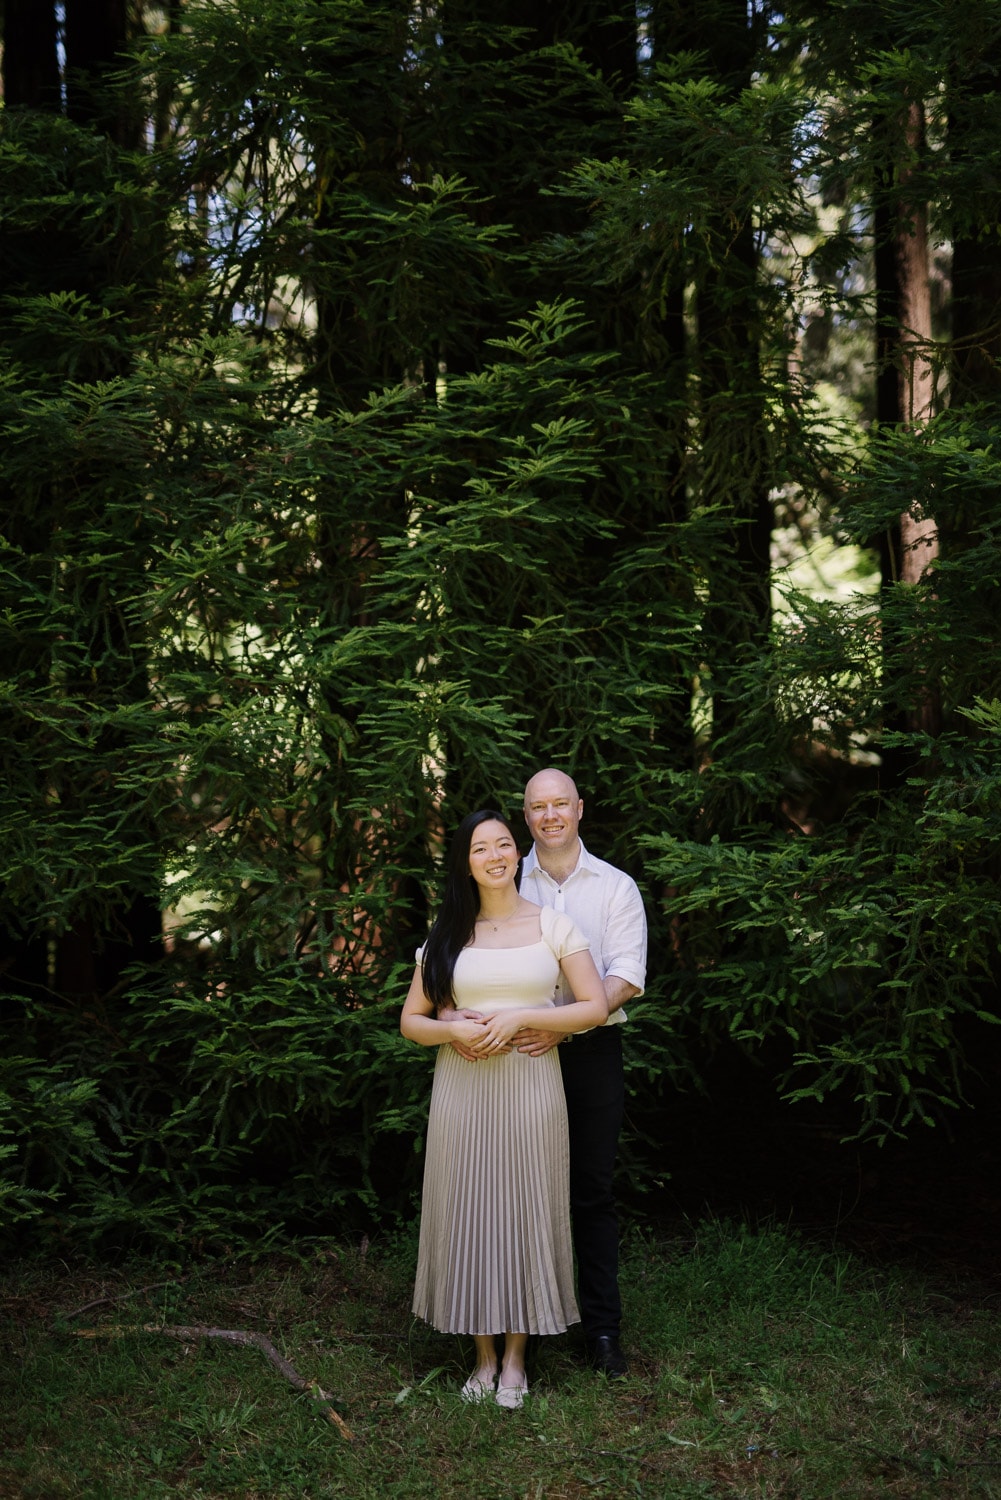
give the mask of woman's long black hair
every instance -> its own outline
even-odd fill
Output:
[[[467,815],[458,826],[449,846],[446,864],[446,881],[438,914],[423,948],[422,972],[424,993],[438,1010],[454,1003],[452,980],[458,955],[471,940],[479,910],[479,890],[469,870],[469,853],[474,830],[485,821],[495,820],[506,827],[517,845],[517,838],[510,822],[502,813],[492,809],[481,809]],[[515,878],[516,888],[520,888],[521,867],[520,862]]]

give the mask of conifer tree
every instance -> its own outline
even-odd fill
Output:
[[[395,1010],[434,901],[443,832],[474,804],[516,805],[527,773],[550,760],[576,771],[588,803],[588,842],[637,873],[648,893],[653,957],[649,998],[635,1008],[634,1119],[650,1126],[666,1083],[695,1079],[713,1050],[735,1042],[795,1095],[855,1095],[843,1118],[878,1134],[942,1114],[996,1005],[997,644],[992,620],[997,474],[993,203],[996,95],[965,26],[912,41],[887,29],[901,7],[833,7],[880,43],[868,72],[824,7],[545,5],[324,0],[151,8],[132,72],[122,64],[121,16],[107,36],[72,28],[94,8],[69,7],[64,105],[49,11],[8,0],[0,189],[9,211],[0,237],[7,739],[2,1080],[8,1203],[63,1233],[208,1241],[280,1222],[302,1228],[405,1206],[412,1185],[387,1147],[418,1132],[426,1075],[396,1038]],[[828,602],[785,587],[776,611],[769,553],[775,497],[791,496],[864,544],[913,512],[933,516],[944,545],[930,575],[867,600]],[[852,296],[877,243],[896,254],[926,211],[930,232],[952,233],[957,297],[945,408],[918,422],[901,405],[900,362],[916,357],[910,315],[882,269],[878,310]],[[793,358],[805,286],[887,358],[898,403],[878,434],[846,434]],[[842,231],[825,230],[820,194],[837,180],[858,211]],[[940,733],[914,718],[933,686],[942,710]],[[925,104],[926,145],[906,136]],[[884,774],[897,745],[910,776]]]

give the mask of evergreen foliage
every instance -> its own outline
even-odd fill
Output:
[[[623,65],[622,18],[605,7],[443,7],[343,0],[190,4],[104,73],[148,119],[142,150],[112,138],[110,109],[71,123],[47,96],[0,119],[0,407],[4,711],[0,1136],[5,1214],[26,1237],[226,1243],[280,1224],[322,1229],[408,1207],[417,1177],[428,1065],[398,1038],[396,1014],[433,906],[443,839],[466,811],[486,803],[516,815],[526,775],[547,762],[572,768],[585,795],[587,843],[641,880],[651,921],[651,985],[630,1013],[635,1173],[640,1180],[663,1089],[698,1086],[712,1051],[730,1040],[766,1062],[790,1099],[852,1096],[858,1130],[883,1135],[954,1110],[997,1021],[999,749],[996,533],[1001,466],[989,323],[951,403],[946,348],[933,420],[858,432],[824,405],[824,365],[806,359],[800,329],[810,297],[877,351],[865,276],[873,255],[874,116],[893,122],[916,89],[947,101],[922,162],[922,190],[945,232],[980,246],[970,305],[982,310],[999,253],[982,174],[973,218],[962,182],[997,159],[996,94],[980,72],[962,88],[963,28],[940,51],[882,44],[878,69],[860,70],[819,9],[795,6],[771,32],[727,0],[699,19],[655,5],[651,46]],[[768,557],[775,509],[784,505],[862,548],[910,514],[935,518],[942,551],[922,580],[829,601],[784,584]]]

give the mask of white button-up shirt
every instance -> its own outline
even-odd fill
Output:
[[[569,914],[586,937],[601,980],[611,973],[642,990],[644,986],[647,944],[647,925],[641,895],[635,882],[626,873],[590,854],[582,843],[577,865],[560,886],[538,863],[534,845],[523,863],[520,891],[529,901]],[[556,1004],[570,1003],[574,996],[561,977],[556,990]],[[607,1024],[620,1024],[627,1019],[621,1007],[610,1015]]]

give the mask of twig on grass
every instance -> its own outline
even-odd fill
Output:
[[[94,1299],[69,1312],[61,1315],[68,1321],[74,1319],[94,1307],[108,1303],[126,1301],[133,1297],[172,1286],[183,1284],[184,1278],[175,1278],[131,1289],[123,1293],[117,1294],[108,1294]]]
[[[346,1441],[354,1441],[354,1434],[331,1404],[334,1399],[333,1394],[323,1390],[315,1380],[307,1380],[298,1373],[292,1364],[281,1355],[265,1334],[249,1330],[221,1329],[198,1324],[192,1325],[164,1326],[154,1324],[118,1325],[109,1327],[73,1330],[75,1336],[87,1338],[118,1337],[140,1332],[158,1334],[187,1342],[205,1338],[217,1339],[242,1347],[256,1347],[297,1391],[310,1394],[323,1404],[323,1413]]]

